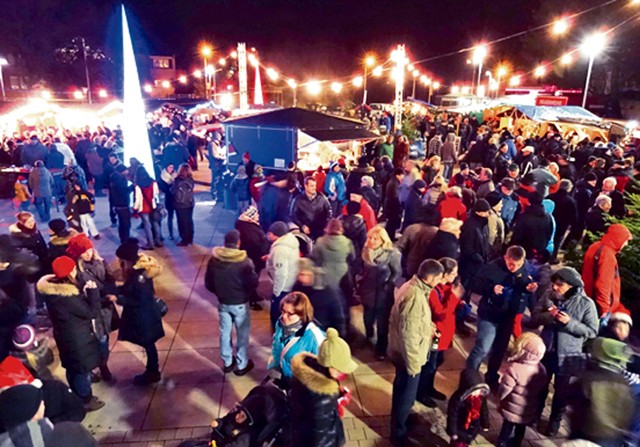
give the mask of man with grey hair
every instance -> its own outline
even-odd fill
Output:
[[[572,229],[578,222],[578,212],[577,203],[570,193],[573,189],[573,183],[568,179],[561,179],[558,191],[548,196],[548,199],[554,202],[555,206],[553,216],[556,222],[556,231],[554,237],[554,251],[552,255],[552,259],[556,259],[558,251],[561,247],[564,241],[566,232]]]
[[[608,219],[610,215],[610,211],[612,208],[612,198],[602,194],[596,198],[594,206],[591,207],[587,213],[585,219],[585,229],[588,233],[585,236],[583,246],[587,246],[594,242],[604,233],[609,224]],[[596,239],[589,237],[589,232],[595,235]]]
[[[380,199],[378,194],[374,188],[375,182],[372,176],[366,175],[361,178],[360,193],[373,209],[377,217],[379,212],[380,206]]]
[[[603,181],[602,186],[601,195],[605,195],[611,198],[611,207],[610,214],[616,218],[620,218],[624,217],[628,213],[625,206],[624,197],[622,193],[616,189],[617,185],[617,179],[614,177],[606,177]]]

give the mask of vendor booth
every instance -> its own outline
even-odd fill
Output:
[[[296,161],[302,171],[313,171],[319,166],[327,166],[330,161],[340,158],[347,160],[356,160],[360,155],[363,144],[380,137],[366,129],[366,124],[356,120],[341,118],[299,108],[288,108],[230,120],[224,121],[228,162],[232,166],[240,163],[244,152],[249,152],[253,161],[267,169],[285,170],[291,161]]]

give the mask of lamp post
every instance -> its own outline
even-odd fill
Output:
[[[201,54],[203,57],[203,69],[204,77],[205,95],[205,99],[209,99],[210,79],[208,64],[208,59],[212,54],[212,50],[210,46],[206,45],[201,48]]]
[[[606,35],[603,33],[596,33],[586,39],[581,47],[581,49],[584,54],[589,56],[589,61],[585,85],[583,96],[582,107],[586,108],[587,99],[591,75],[595,57],[602,52],[606,45]]]
[[[290,78],[287,82],[287,83],[292,90],[293,94],[293,107],[296,107],[297,103],[297,83],[295,80],[291,79]]]
[[[482,73],[483,63],[488,53],[488,49],[486,45],[482,44],[475,47],[473,55],[473,60],[474,64],[478,65],[478,82],[477,89],[479,92],[479,89],[482,84]]]
[[[507,69],[502,66],[497,68],[497,80],[496,97],[498,97],[500,93],[500,87],[502,78],[507,74]]]
[[[440,83],[436,81],[431,81],[429,85],[428,103],[431,103],[431,98],[434,90],[438,90],[440,87]]]
[[[6,101],[6,95],[5,88],[2,71],[2,67],[8,65],[8,62],[6,58],[2,57],[0,57],[0,86],[2,94],[2,99]]]
[[[415,100],[416,84],[417,80],[420,75],[419,71],[416,69],[417,70],[413,70],[412,75],[413,75],[413,79],[412,96]]]
[[[364,63],[363,89],[363,99],[362,104],[366,104],[367,100],[368,93],[367,90],[367,86],[368,68],[372,67],[374,66],[376,62],[376,58],[375,57],[370,55],[365,58]]]

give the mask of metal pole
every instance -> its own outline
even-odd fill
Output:
[[[213,97],[215,103],[217,91],[216,80],[216,73],[217,71],[214,66],[213,72],[212,77],[213,75]]]
[[[91,91],[90,78],[87,61],[86,46],[84,37],[82,37],[83,54],[84,58],[85,71],[87,87],[87,93],[88,101],[91,105],[92,101],[92,95]]]
[[[590,80],[593,65],[594,61],[594,54],[590,55],[590,56],[587,74],[584,92],[583,95],[582,108],[586,108],[587,99]]]
[[[365,61],[364,69],[363,88],[363,100],[362,104],[366,104],[367,98],[367,66]]]
[[[209,87],[207,63],[207,58],[203,56],[203,77],[205,92],[205,99],[209,99]]]
[[[429,86],[428,97],[428,101],[426,102],[431,103],[432,92],[433,90],[432,91],[433,87],[431,82]]]
[[[414,76],[413,83],[412,92],[412,96],[415,100],[416,81],[416,78]]]
[[[482,84],[482,73],[483,61],[481,60],[479,61],[478,78],[478,83],[476,91],[476,95],[478,95],[480,87]]]
[[[297,105],[297,88],[293,88],[293,107],[296,107]]]
[[[2,64],[0,64],[0,85],[2,93],[2,96],[3,100],[6,100],[6,95],[4,83],[3,78],[2,68]]]

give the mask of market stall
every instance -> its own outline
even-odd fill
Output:
[[[319,165],[326,166],[332,161],[342,157],[348,160],[356,160],[359,156],[363,145],[379,136],[366,130],[366,124],[356,120],[332,116],[299,108],[288,108],[246,117],[228,120],[223,123],[226,137],[228,164],[233,165],[240,163],[243,152],[249,152],[253,161],[268,169],[285,170],[291,161],[298,161],[298,167],[304,171],[315,170]]]

